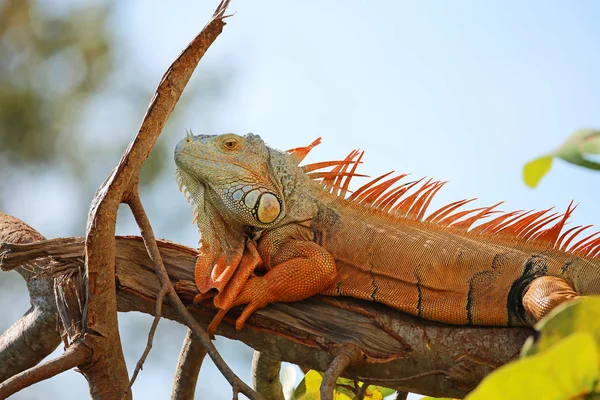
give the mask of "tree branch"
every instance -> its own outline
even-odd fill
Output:
[[[174,378],[171,400],[193,400],[196,388],[199,372],[206,354],[206,351],[200,342],[192,331],[188,329],[186,336],[183,343]]]
[[[229,312],[216,334],[242,341],[257,350],[266,352],[278,359],[322,371],[326,370],[333,359],[334,350],[349,343],[359,348],[366,360],[359,366],[352,366],[344,372],[345,377],[406,391],[439,397],[463,397],[494,369],[518,356],[521,346],[533,330],[526,328],[474,327],[445,325],[412,317],[379,304],[338,297],[318,296],[298,303],[276,303],[258,311],[250,317],[244,329],[236,331],[233,323],[240,312],[237,308]],[[140,238],[119,236],[116,240],[116,269],[118,309],[122,311],[140,311],[153,314],[156,296],[161,288],[155,277],[153,265]],[[66,272],[61,265],[68,264],[73,268],[81,264],[82,238],[67,238],[22,245],[8,245],[3,261],[5,268],[28,259],[61,259],[60,263],[46,269],[44,273],[52,275],[54,268]],[[171,281],[192,280],[197,250],[159,239],[157,244]],[[215,314],[215,309],[207,305],[189,309],[195,319],[205,326]],[[170,304],[164,304],[163,317],[183,323],[182,318]]]
[[[97,351],[103,355],[92,368],[82,370],[88,380],[93,397],[114,399],[124,393],[126,399],[132,398],[127,388],[129,381],[121,346],[116,311],[115,286],[115,226],[118,208],[122,202],[129,201],[138,212],[135,216],[137,221],[145,223],[145,242],[160,278],[162,264],[158,251],[153,251],[153,234],[138,198],[137,187],[141,165],[147,158],[199,61],[223,29],[225,13],[229,0],[222,0],[208,23],[168,68],[157,88],[136,136],[124,153],[119,163],[97,192],[90,208],[85,243],[85,283],[88,290],[84,317],[86,337],[92,332],[102,339],[94,343],[102,347]],[[161,279],[162,287],[167,287],[167,294],[171,302],[182,315],[184,322],[192,329],[207,348],[207,352],[216,363],[221,371],[233,385],[234,391],[240,390],[252,399],[260,398],[232,372],[220,358],[207,335],[181,304],[168,280]]]
[[[127,395],[134,383],[140,370],[141,370],[146,359],[152,347],[153,341],[154,336],[159,322],[162,315],[162,306],[166,292],[169,290],[164,286],[159,293],[156,302],[155,308],[154,319],[150,330],[148,336],[147,345],[144,351],[137,364],[131,379],[123,394],[122,399],[124,399]]]
[[[349,344],[341,347],[334,353],[336,353],[335,357],[326,370],[324,375],[320,390],[321,400],[333,400],[333,393],[337,379],[342,375],[347,368],[358,363],[361,359],[361,355],[360,351],[356,346]]]
[[[267,399],[278,400],[284,400],[284,395],[282,386],[280,380],[281,361],[263,352],[255,351],[254,352],[252,363],[252,372],[253,386],[257,392]]]
[[[60,343],[61,339],[57,327],[57,316],[56,303],[54,299],[53,280],[47,277],[35,277],[26,266],[16,268],[17,272],[26,280],[32,307],[16,322],[0,336],[0,382],[36,365],[54,350]],[[41,234],[20,220],[4,213],[0,213],[0,242],[23,243],[29,243],[46,239]],[[0,246],[0,259],[2,251]]]
[[[128,203],[134,216],[142,234],[144,243],[156,274],[158,276],[161,286],[161,292],[165,287],[167,293],[170,305],[175,308],[189,328],[200,342],[217,367],[234,389],[244,394],[252,400],[262,398],[240,379],[236,376],[222,358],[213,344],[207,332],[194,318],[188,311],[175,291],[167,273],[160,254],[152,228],[144,211],[142,204],[136,190],[129,196]]]
[[[91,350],[83,345],[75,345],[68,348],[65,352],[55,359],[35,366],[8,379],[0,384],[0,398],[4,399],[29,386],[38,382],[48,379],[65,371],[71,369],[84,363],[91,357]]]

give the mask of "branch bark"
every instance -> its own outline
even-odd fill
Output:
[[[91,350],[84,346],[79,344],[70,347],[56,359],[37,365],[10,378],[0,384],[0,398],[4,399],[25,388],[33,384],[50,378],[84,363],[91,357]]]
[[[53,280],[48,277],[35,277],[25,266],[14,269],[26,280],[30,298],[31,308],[16,322],[6,331],[0,335],[0,383],[9,378],[36,365],[53,351],[60,344],[61,338],[57,328],[57,311],[53,288]],[[0,212],[0,241],[15,243],[28,243],[46,239],[42,235],[28,225],[16,218]]]
[[[321,400],[332,400],[336,381],[344,372],[350,366],[358,364],[361,360],[361,356],[360,349],[352,345],[347,345],[339,348],[336,352],[335,357],[329,365],[324,375],[320,390]]]
[[[137,364],[131,379],[125,391],[122,396],[122,399],[127,396],[127,395],[134,383],[139,373],[142,369],[145,361],[152,347],[153,343],[154,336],[159,322],[162,315],[162,306],[167,290],[164,286],[160,292],[156,301],[154,319],[149,332],[147,341],[147,345],[144,351]]]
[[[264,352],[254,351],[251,371],[254,389],[266,399],[275,400],[283,400],[285,399],[282,386],[280,380],[281,361]]]
[[[170,303],[180,316],[202,345],[217,367],[223,375],[233,387],[234,392],[240,392],[244,394],[252,400],[258,400],[262,398],[240,379],[236,376],[222,358],[215,347],[207,332],[194,318],[186,308],[178,296],[170,280],[166,270],[151,226],[144,210],[136,188],[127,201],[131,209],[142,234],[144,244],[148,253],[161,286],[160,293],[166,292]]]
[[[406,391],[439,397],[463,397],[494,369],[518,356],[521,346],[533,330],[524,328],[474,327],[445,325],[412,317],[378,304],[351,299],[318,296],[298,303],[276,303],[256,312],[241,331],[235,331],[234,322],[239,313],[238,309],[231,310],[223,322],[216,334],[242,341],[257,350],[267,352],[274,358],[322,371],[327,369],[340,346],[352,345],[360,349],[364,363],[347,368],[343,375],[349,378]],[[154,275],[154,268],[139,237],[116,237],[116,271],[118,310],[123,311],[138,311],[153,314],[160,285]],[[83,238],[68,238],[21,245],[7,245],[3,263],[5,268],[18,265],[26,260],[62,260],[57,264],[46,268],[44,273],[48,274],[66,264],[74,268],[82,264]],[[196,254],[195,250],[175,243],[158,240],[158,246],[171,281],[192,280]],[[200,323],[207,326],[216,311],[207,305],[189,309]],[[183,323],[182,318],[170,304],[165,304],[162,311],[164,317]]]
[[[193,400],[196,388],[198,377],[202,363],[206,355],[205,349],[192,331],[188,330],[183,344],[175,373],[171,398],[173,400]]]
[[[92,395],[95,399],[111,399],[121,397],[131,399],[126,368],[119,337],[115,292],[115,226],[118,208],[122,202],[129,202],[144,237],[147,249],[162,286],[159,292],[166,291],[171,305],[175,307],[186,325],[196,334],[219,369],[232,385],[234,393],[241,392],[253,400],[261,398],[237,377],[220,357],[206,332],[188,312],[180,301],[169,281],[156,246],[151,227],[139,200],[137,189],[141,165],[148,156],[181,95],[199,61],[223,29],[225,13],[229,0],[222,0],[208,23],[168,68],[159,84],[136,136],[124,153],[119,163],[97,192],[90,209],[85,242],[85,268],[84,281],[86,296],[82,317],[82,334],[76,340],[84,341],[93,334],[98,340],[91,342],[96,345],[97,361],[82,369],[89,382]]]

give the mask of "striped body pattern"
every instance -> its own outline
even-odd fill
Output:
[[[407,175],[392,176],[388,173],[374,179],[350,194],[347,188],[364,153],[355,150],[327,172],[312,176],[320,181],[323,191],[331,196],[323,196],[322,207],[340,218],[322,222],[317,219],[314,224],[321,244],[332,253],[338,266],[338,275],[335,283],[323,293],[329,295],[343,295],[379,302],[413,315],[440,322],[465,325],[525,325],[527,320],[521,301],[524,291],[534,279],[544,276],[562,277],[579,295],[600,294],[600,240],[598,232],[578,237],[592,226],[578,226],[565,230],[564,226],[576,207],[571,203],[563,215],[552,210],[505,212],[494,211],[501,203],[492,206],[465,210],[460,209],[475,199],[456,201],[426,215],[432,199],[445,182],[419,180],[405,184],[397,183]],[[316,167],[332,167],[325,162],[303,167],[312,174]]]

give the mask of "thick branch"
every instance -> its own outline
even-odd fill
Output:
[[[92,367],[82,370],[90,384],[90,390],[94,398],[118,398],[122,393],[126,393],[126,399],[132,396],[126,389],[129,381],[122,351],[118,328],[115,292],[115,243],[114,236],[118,206],[136,192],[140,169],[142,164],[148,156],[181,95],[195,68],[207,50],[221,32],[224,25],[224,13],[229,0],[222,0],[210,21],[168,68],[158,86],[141,124],[138,133],[125,151],[119,163],[97,192],[91,204],[86,232],[85,251],[85,274],[88,295],[86,303],[86,331],[93,332],[103,339],[97,343],[100,347],[97,351],[102,355]],[[183,319],[195,332],[201,329],[195,321],[184,313]],[[239,389],[245,392],[252,389],[240,383]],[[160,256],[154,262],[160,264]],[[207,352],[216,358],[209,348]]]
[[[1,382],[23,371],[36,365],[54,350],[60,343],[60,336],[57,330],[57,320],[56,315],[46,314],[33,306],[29,311],[0,336],[0,382]]]
[[[217,334],[242,341],[257,350],[266,352],[276,358],[325,372],[332,360],[335,349],[349,343],[360,349],[367,362],[346,369],[345,377],[412,392],[441,397],[463,397],[489,372],[517,356],[524,341],[533,331],[525,328],[509,328],[452,326],[426,321],[403,314],[382,305],[345,298],[317,297],[300,302],[294,303],[277,303],[256,312],[241,331],[236,331],[233,323],[240,310],[233,309],[224,320]],[[140,311],[152,314],[160,287],[141,239],[132,237],[121,237],[116,239],[116,274],[118,293],[118,307],[120,311]],[[21,245],[11,245],[4,259],[5,266],[39,257],[59,257],[62,263],[81,264],[82,241],[79,237]],[[158,241],[162,258],[172,281],[192,280],[196,254],[195,250],[168,241]],[[207,324],[216,311],[208,306],[190,310],[195,318],[203,324]],[[163,309],[163,316],[183,323],[180,315],[168,304]]]
[[[183,343],[174,378],[173,387],[171,397],[172,400],[193,400],[197,384],[198,377],[206,352],[202,345],[191,330],[188,330]]]
[[[32,307],[16,322],[0,336],[0,383],[5,380],[37,364],[54,350],[60,343],[60,335],[57,329],[57,312],[53,289],[53,280],[48,277],[33,277],[26,265],[15,269],[26,280]],[[46,239],[42,235],[20,220],[4,213],[0,213],[0,242],[28,243]]]

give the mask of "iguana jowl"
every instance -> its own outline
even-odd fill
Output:
[[[396,184],[404,175],[393,177],[388,173],[374,179],[350,194],[348,186],[364,153],[355,150],[342,160],[297,166],[320,139],[308,146],[283,152],[270,148],[256,135],[195,135],[190,134],[177,145],[175,152],[178,182],[193,204],[194,214],[202,236],[195,272],[195,283],[200,292],[195,302],[212,298],[219,312],[208,329],[213,332],[227,311],[237,305],[247,305],[235,324],[239,330],[252,312],[273,302],[297,301],[318,294],[347,296],[379,302],[407,313],[438,322],[469,325],[530,325],[561,303],[578,296],[600,293],[600,238],[596,234],[579,238],[589,226],[564,229],[564,225],[575,208],[572,203],[564,214],[541,211],[500,213],[494,210],[500,203],[490,207],[461,210],[470,200],[456,201],[425,216],[430,201],[444,183],[433,181]]]

